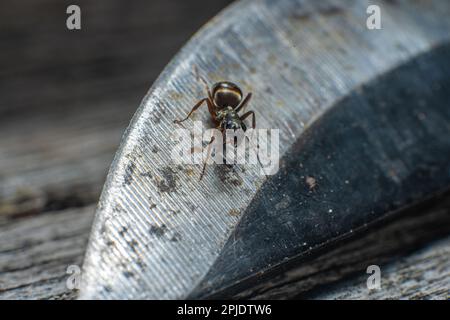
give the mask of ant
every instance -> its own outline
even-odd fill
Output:
[[[255,129],[256,125],[255,113],[253,111],[249,111],[240,116],[238,113],[245,108],[253,94],[249,93],[243,98],[242,90],[234,83],[227,81],[218,82],[213,85],[211,91],[204,78],[199,78],[204,84],[207,92],[207,96],[197,102],[187,116],[182,120],[174,120],[174,123],[180,124],[188,119],[202,104],[206,102],[210,116],[217,127],[222,133],[228,129],[239,130],[237,129],[247,130],[244,120],[250,116],[252,116],[252,128]],[[205,172],[207,161],[210,156],[211,150],[211,145],[215,139],[213,135],[208,144],[208,154],[201,173],[200,180],[201,180]]]

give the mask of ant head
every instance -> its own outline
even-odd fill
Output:
[[[224,82],[219,82],[215,84],[212,88],[212,93],[213,99],[215,103],[218,107],[223,108],[230,106],[230,107],[234,108],[239,105],[242,99],[242,92],[240,88],[235,84],[230,82],[222,81]]]

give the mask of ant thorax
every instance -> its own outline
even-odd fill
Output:
[[[220,122],[220,127],[224,129],[241,129],[241,128],[245,130],[245,126],[241,120],[240,119],[238,115],[231,106],[227,107],[217,111],[216,115],[216,119]]]

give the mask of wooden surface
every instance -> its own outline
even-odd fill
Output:
[[[77,1],[82,10],[82,31],[68,31],[65,26],[67,2],[52,0],[28,1],[3,1],[0,5],[0,134],[2,138],[0,142],[0,299],[57,299],[74,298],[77,293],[66,288],[66,270],[69,265],[81,265],[97,200],[109,166],[122,134],[143,96],[168,61],[193,33],[230,1],[135,1],[132,6],[120,1]],[[319,281],[299,281],[291,286],[283,285],[280,299],[286,291],[291,296],[328,299],[367,298],[383,299],[387,298],[448,299],[450,272],[449,204],[447,198],[425,207],[415,219],[403,218],[352,246],[342,249],[348,258],[336,266],[331,257]],[[381,260],[382,276],[382,290],[369,292],[366,287],[365,266]]]

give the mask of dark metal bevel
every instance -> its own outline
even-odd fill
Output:
[[[334,106],[309,127],[283,158],[279,173],[266,181],[253,200],[207,276],[194,292],[193,297],[214,297],[221,298],[236,294],[261,280],[267,281],[270,275],[291,269],[319,250],[323,251],[345,238],[353,237],[357,240],[359,233],[384,220],[399,210],[441,193],[450,187],[450,45],[446,44],[422,55],[355,91]]]

